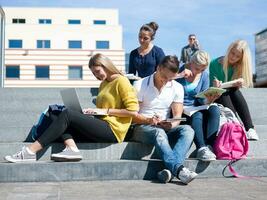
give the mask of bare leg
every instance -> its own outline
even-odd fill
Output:
[[[37,141],[35,141],[35,142],[28,146],[28,148],[29,148],[31,152],[36,153],[42,149],[43,148],[41,144]],[[76,144],[73,139],[68,139],[64,141],[64,143],[67,147],[71,147],[77,149],[78,149],[76,145]]]

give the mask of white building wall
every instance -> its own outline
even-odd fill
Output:
[[[4,87],[91,87],[100,85],[98,81],[94,78],[87,65],[91,55],[98,53],[102,53],[109,57],[121,71],[125,71],[125,61],[124,50],[122,44],[122,28],[118,21],[118,11],[115,9],[92,9],[62,8],[4,8],[6,15],[6,37],[5,41],[6,47],[5,56],[5,65],[20,65],[20,79],[5,79]],[[49,80],[39,80],[35,78],[35,65],[50,65],[50,75]],[[83,80],[69,80],[68,75],[68,66],[75,65],[83,67]],[[19,49],[8,48],[8,41],[11,39],[19,39],[23,40],[23,47]],[[68,49],[68,40],[82,40],[82,49]],[[50,40],[51,45],[50,49],[37,49],[37,40]],[[105,41],[109,41],[109,49],[96,49],[96,40]],[[15,18],[27,20],[25,24],[13,24],[11,20]],[[53,24],[39,24],[39,19],[51,19]],[[106,25],[94,25],[92,20],[106,20]],[[82,24],[68,24],[68,19],[80,20]]]

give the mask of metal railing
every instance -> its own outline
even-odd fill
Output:
[[[5,61],[4,57],[5,53],[4,55],[5,45],[5,15],[4,11],[0,5],[0,87],[4,87],[4,80],[5,72],[4,68],[5,62],[3,61]]]

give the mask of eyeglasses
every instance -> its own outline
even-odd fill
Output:
[[[189,40],[196,40],[196,38],[189,38]]]

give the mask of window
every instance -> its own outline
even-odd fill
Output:
[[[39,24],[51,24],[52,22],[52,20],[50,19],[39,19]]]
[[[9,40],[9,48],[22,48],[22,40]]]
[[[37,48],[50,48],[50,40],[37,40]]]
[[[70,19],[69,21],[68,19],[68,24],[81,24],[81,21],[80,20]]]
[[[26,22],[26,20],[25,19],[21,19],[15,18],[16,19],[12,19],[12,23],[14,23],[25,24]]]
[[[68,48],[82,48],[82,41],[78,40],[77,41],[73,40],[72,41],[68,41]]]
[[[69,66],[69,79],[74,80],[81,80],[83,75],[82,70],[82,66]]]
[[[92,22],[96,25],[105,25],[106,24],[106,20],[95,20]]]
[[[6,66],[6,78],[20,78],[20,66]]]
[[[38,78],[45,79],[49,79],[49,66],[35,66],[35,76],[38,80]]]
[[[109,41],[96,41],[96,49],[109,49]]]

